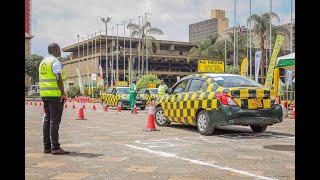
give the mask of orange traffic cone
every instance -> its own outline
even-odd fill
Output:
[[[293,107],[292,114],[292,118],[295,119],[295,115],[296,117],[295,112],[295,104],[293,104],[292,107]]]
[[[45,110],[43,106],[42,107],[42,113],[40,114],[44,114],[45,112]]]
[[[31,100],[30,105],[32,105],[32,101]]]
[[[138,114],[137,111],[136,104],[134,104],[133,114]]]
[[[96,110],[96,107],[94,103],[93,106],[92,110]]]
[[[75,120],[88,120],[84,118],[84,115],[83,108],[80,107],[79,110],[78,114],[78,118]]]
[[[35,101],[34,106],[37,106],[37,103]]]
[[[153,131],[157,131],[156,127],[155,129],[154,118],[154,109],[153,100],[152,102],[151,100],[149,109],[148,122],[146,131],[148,132]]]
[[[42,103],[40,101],[39,105],[42,106]]]
[[[28,105],[28,101],[26,101],[26,105]]]
[[[65,103],[64,107],[67,108],[67,103]]]
[[[86,109],[85,106],[85,104],[83,104],[82,108],[85,109]]]
[[[108,108],[106,104],[104,107],[104,111],[107,112],[108,110]]]
[[[121,104],[120,106],[121,102],[119,100],[118,105],[118,110],[119,114],[121,111]]]
[[[77,109],[75,107],[74,101],[72,107],[73,109]]]

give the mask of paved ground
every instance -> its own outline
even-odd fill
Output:
[[[61,155],[57,156],[43,154],[42,135],[42,119],[41,108],[38,101],[37,106],[26,105],[25,134],[25,165],[26,179],[81,179],[85,180],[112,179],[135,179],[139,180],[148,179],[173,180],[230,179],[295,179],[295,151],[279,151],[266,149],[262,146],[271,145],[294,145],[295,139],[295,123],[293,119],[286,118],[283,123],[268,127],[267,131],[259,134],[253,133],[249,127],[239,126],[232,126],[216,129],[212,136],[201,136],[195,127],[177,124],[173,124],[169,127],[155,127],[160,131],[150,132],[145,132],[148,116],[148,110],[140,111],[138,109],[139,114],[132,115],[129,110],[124,110],[118,114],[116,108],[109,108],[109,112],[103,112],[100,104],[96,104],[98,111],[92,111],[92,104],[86,104],[85,116],[86,120],[76,120],[78,113],[78,109],[73,110],[70,102],[64,111],[60,131],[60,142],[63,149],[71,151],[70,155]],[[81,106],[76,103],[76,107]]]

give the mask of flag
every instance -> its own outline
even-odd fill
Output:
[[[243,35],[244,31],[243,32],[242,26],[241,28],[238,22],[238,27],[240,35]]]
[[[248,59],[246,58],[245,57],[242,61],[240,75],[243,76],[247,76],[248,64]]]
[[[292,82],[292,72],[294,71],[286,70],[285,83],[286,81],[286,91],[288,91],[289,84],[293,83]]]
[[[103,77],[102,66],[100,64],[99,67],[100,77]]]
[[[257,51],[255,54],[255,81],[258,82],[258,78],[260,65],[261,53],[261,51]]]

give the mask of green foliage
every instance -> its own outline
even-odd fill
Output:
[[[67,96],[70,97],[74,98],[76,96],[80,94],[80,89],[79,85],[73,85],[69,87],[66,91]]]
[[[31,83],[34,84],[34,83],[39,81],[39,66],[44,57],[34,54],[31,55],[26,57],[25,58],[25,70],[27,73],[31,78]]]
[[[137,84],[137,89],[139,89],[148,88],[148,84],[156,84],[158,86],[160,84],[160,80],[157,75],[149,74],[145,75],[141,76],[142,77],[138,80],[136,86]]]
[[[94,89],[93,93],[95,98],[100,98],[101,97],[100,92],[101,89],[102,91],[102,87],[98,87],[100,88],[94,88]]]
[[[240,73],[240,66],[238,65],[234,67],[233,65],[226,65],[225,72],[225,73],[230,74],[234,74],[239,75]]]

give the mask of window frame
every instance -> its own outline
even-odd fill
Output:
[[[190,84],[190,79],[192,78],[185,78],[187,79],[182,79],[178,82],[172,87],[171,94],[176,94],[178,93],[174,93],[175,88],[182,83],[182,82],[187,80],[189,82],[187,82],[185,90],[179,93],[183,93],[188,92]]]

